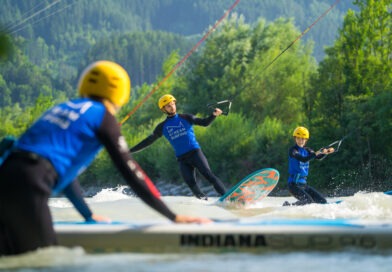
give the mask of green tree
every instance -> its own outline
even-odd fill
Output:
[[[186,49],[191,48],[191,41],[181,36],[169,33],[154,31],[138,32],[124,34],[115,34],[100,41],[88,50],[87,55],[82,66],[83,67],[89,63],[98,59],[106,59],[116,61],[125,67],[130,74],[133,86],[140,86],[145,83],[149,84],[155,81],[160,72],[164,61],[173,51],[177,51],[181,54],[184,54]]]
[[[297,124],[305,121],[306,115],[306,95],[309,88],[309,80],[316,70],[316,63],[311,54],[311,44],[304,46],[300,42],[292,47],[268,68],[268,66],[275,57],[279,55],[299,34],[290,20],[281,20],[268,24],[261,20],[254,28],[244,23],[241,17],[232,16],[206,44],[204,50],[197,56],[193,57],[184,74],[186,85],[175,90],[182,98],[188,106],[187,110],[194,112],[202,112],[208,102],[226,99],[233,99],[233,110],[244,113],[248,117],[260,122],[266,117],[277,118],[286,124]]]
[[[4,59],[11,53],[12,49],[12,43],[8,34],[2,31],[0,31],[0,59]],[[0,29],[2,29],[1,25],[0,24]]]
[[[336,161],[340,165],[339,169],[328,169],[333,174],[351,171],[357,173],[356,179],[359,186],[368,186],[370,180],[375,187],[379,182],[379,187],[385,186],[384,174],[380,175],[380,171],[376,169],[382,160],[383,169],[390,169],[392,155],[389,140],[385,133],[390,131],[391,125],[390,104],[386,101],[390,101],[392,82],[392,66],[390,59],[392,48],[391,40],[392,36],[391,0],[362,0],[354,2],[360,9],[359,13],[352,11],[348,12],[338,38],[333,47],[327,49],[327,57],[320,65],[318,77],[313,83],[313,89],[319,97],[316,111],[318,116],[314,124],[321,138],[337,138],[349,133],[354,132],[350,139],[346,141],[346,148],[347,152],[336,156]]]
[[[291,138],[286,135],[295,122],[305,122],[304,106],[305,92],[309,87],[309,79],[315,68],[315,62],[311,55],[311,46],[304,46],[300,44],[287,53],[287,56],[271,66],[270,72],[264,73],[263,68],[294,38],[299,34],[290,21],[278,20],[268,26],[263,20],[253,27],[244,23],[242,18],[232,16],[206,43],[203,49],[189,59],[185,66],[155,94],[153,101],[147,101],[143,108],[148,110],[139,115],[149,114],[153,119],[149,122],[145,119],[147,130],[143,131],[142,136],[138,133],[130,138],[133,145],[151,133],[156,124],[164,118],[156,107],[156,102],[159,96],[173,88],[172,94],[177,98],[178,112],[188,112],[204,117],[211,113],[211,109],[206,108],[208,102],[234,97],[233,109],[228,117],[220,117],[208,129],[195,127],[198,139],[207,155],[212,166],[227,183],[234,183],[251,171],[264,167],[277,167],[285,176],[288,144]],[[170,159],[173,152],[166,144],[160,143],[137,155],[143,165],[158,176],[175,180],[179,179],[175,162]],[[272,85],[273,92],[259,87],[261,84]],[[167,63],[175,63],[175,57],[171,62],[169,58]],[[294,104],[290,109],[290,103]]]

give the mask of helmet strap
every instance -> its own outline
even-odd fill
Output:
[[[162,109],[162,110],[166,115],[170,117],[170,116],[174,116],[176,114],[170,114],[166,111]]]

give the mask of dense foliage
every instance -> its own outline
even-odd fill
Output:
[[[314,117],[312,124],[316,130],[316,134],[318,138],[333,137],[340,137],[344,135],[351,135],[345,142],[343,152],[334,158],[334,164],[325,165],[324,169],[317,172],[326,172],[337,181],[333,185],[345,183],[360,188],[384,188],[390,185],[390,177],[392,153],[389,137],[392,128],[391,124],[392,116],[391,104],[392,86],[392,43],[391,0],[359,0],[354,2],[360,7],[361,13],[349,11],[346,16],[338,37],[333,47],[327,49],[327,57],[321,62],[318,74],[313,83],[312,96],[317,97],[314,103]]]
[[[291,133],[297,125],[307,126],[312,134],[308,146],[317,149],[345,136],[340,151],[320,162],[312,161],[309,182],[329,194],[347,192],[344,190],[387,190],[392,168],[392,146],[388,140],[392,129],[391,48],[391,0],[354,0],[355,9],[347,11],[338,33],[330,34],[331,28],[324,20],[305,39],[301,39],[269,66],[272,60],[310,24],[309,13],[314,19],[329,7],[331,1],[263,1],[249,0],[238,6],[237,14],[233,14],[210,36],[201,49],[195,52],[176,73],[172,74],[148,100],[123,124],[122,129],[130,145],[135,144],[150,134],[156,125],[165,118],[155,105],[160,95],[169,92],[177,97],[179,111],[207,116],[211,111],[206,104],[232,98],[233,104],[230,115],[220,117],[208,128],[196,127],[195,131],[214,172],[228,184],[233,184],[253,170],[265,167],[276,167],[281,174],[280,188],[284,188],[287,177],[287,150],[293,143]],[[70,25],[64,25],[60,19],[46,30],[40,22],[23,30],[24,35],[14,38],[14,53],[0,65],[0,115],[3,121],[0,131],[0,137],[9,134],[18,135],[48,107],[63,99],[73,97],[78,73],[88,63],[98,58],[106,58],[119,62],[129,70],[133,81],[133,100],[119,113],[119,119],[130,113],[171,70],[199,38],[182,36],[201,33],[202,21],[212,23],[232,1],[195,1],[193,6],[184,5],[184,1],[117,1],[118,6],[92,0],[88,4],[99,9],[100,14],[87,13],[87,1],[70,2],[69,11],[77,5],[81,14],[76,14],[73,20],[83,20],[87,28],[75,28],[75,32],[69,32]],[[149,148],[134,155],[150,176],[170,182],[181,182],[173,152],[165,139],[160,139]],[[82,184],[115,185],[121,178],[110,162],[106,153],[102,152],[94,164],[81,176]],[[128,9],[136,11],[115,20],[105,20],[110,15]],[[18,7],[29,6],[28,1],[5,1],[5,6],[14,9],[12,2],[18,3]],[[190,18],[199,16],[190,26],[179,22],[184,14]],[[330,45],[322,58],[313,52],[322,48],[319,44]],[[337,25],[339,16],[337,12],[329,14]],[[349,4],[343,1],[337,7],[347,9]],[[65,35],[54,35],[56,29],[62,29]],[[332,40],[327,43],[321,41],[323,36]],[[294,12],[299,16],[294,19],[288,18]],[[58,18],[67,19],[66,15],[60,14]],[[169,10],[173,10],[172,16],[167,16]]]
[[[134,87],[145,83],[150,84],[154,82],[164,61],[172,51],[177,50],[181,56],[188,52],[209,26],[213,25],[235,1],[231,0],[220,0],[216,1],[204,0],[187,1],[181,0],[117,0],[113,1],[91,0],[69,0],[65,1],[49,0],[40,1],[20,0],[1,0],[0,12],[0,31],[7,30],[16,40],[18,50],[24,57],[23,64],[10,61],[9,65],[0,67],[0,75],[15,73],[10,66],[24,66],[17,71],[18,76],[6,78],[6,101],[0,101],[0,106],[7,106],[17,102],[30,105],[40,94],[42,87],[33,85],[27,101],[26,96],[18,93],[26,86],[19,87],[19,78],[25,74],[24,82],[45,76],[53,89],[63,91],[69,98],[73,95],[78,73],[93,59],[103,58],[116,61],[124,65],[131,73]],[[246,0],[239,3],[233,11],[243,16],[248,24],[256,24],[260,17],[272,21],[278,18],[293,18],[293,22],[299,30],[304,30],[333,3],[329,0],[267,0]],[[321,21],[303,38],[315,41],[316,46],[313,54],[319,61],[324,57],[323,47],[331,44],[335,38],[337,29],[343,20],[343,15],[352,4],[342,0],[328,15],[326,19]],[[40,67],[32,71],[25,71],[30,65]],[[14,93],[11,98],[8,93]]]

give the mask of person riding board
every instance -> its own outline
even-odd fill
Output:
[[[158,108],[168,116],[165,120],[157,125],[152,134],[130,149],[131,153],[137,152],[149,146],[163,135],[170,143],[174,150],[182,176],[193,193],[198,198],[208,200],[207,196],[203,193],[197,184],[195,174],[196,169],[211,183],[220,196],[224,195],[226,191],[225,187],[220,179],[214,175],[202,150],[197,140],[193,129],[193,125],[208,126],[214,121],[216,117],[222,114],[222,110],[216,107],[212,114],[206,118],[199,118],[191,114],[181,114],[177,113],[176,100],[171,94],[165,94],[158,100]]]
[[[304,127],[300,126],[293,131],[293,136],[296,144],[289,149],[289,167],[288,188],[290,192],[298,201],[291,204],[287,201],[284,202],[283,206],[296,205],[304,205],[312,203],[327,203],[326,199],[316,190],[312,187],[308,185],[307,176],[308,178],[310,161],[314,159],[321,159],[327,155],[332,153],[335,151],[333,147],[327,148],[323,148],[320,150],[315,152],[310,148],[305,146],[310,136],[308,129]]]
[[[135,160],[132,158],[115,116],[119,109],[129,101],[131,87],[129,75],[121,66],[116,63],[108,61],[97,61],[88,66],[81,75],[78,86],[78,92],[81,97],[56,105],[43,114],[36,122],[23,133],[0,168],[0,256],[18,254],[57,244],[57,240],[48,203],[49,197],[64,190],[71,190],[76,178],[94,159],[99,151],[104,147],[107,151],[111,159],[127,183],[140,198],[149,206],[176,223],[209,223],[210,219],[175,214],[162,200],[157,189]],[[71,193],[80,200],[80,194],[77,190]]]

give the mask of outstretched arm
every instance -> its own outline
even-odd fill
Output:
[[[308,155],[306,156],[301,155],[301,153],[296,149],[298,148],[292,147],[289,151],[289,156],[298,160],[302,162],[307,162],[315,158],[316,158],[316,154],[312,149],[308,148],[306,148],[308,152]]]
[[[218,108],[215,108],[213,112],[209,117],[205,118],[199,118],[193,115],[189,114],[182,114],[181,116],[188,121],[193,124],[201,126],[208,126],[214,121],[216,117],[222,114],[222,110]]]
[[[128,150],[132,153],[135,153],[142,150],[150,145],[158,139],[159,137],[154,134],[152,134],[146,138],[136,145]]]
[[[82,193],[79,181],[76,179],[66,187],[63,191],[64,195],[67,197],[77,210],[87,222],[98,221],[102,221],[107,222],[111,221],[110,219],[106,217],[93,214],[88,205],[85,201],[83,196]]]
[[[162,129],[164,122],[161,122],[154,130],[152,134],[133,147],[128,150],[132,153],[135,153],[140,151],[147,147],[153,143],[159,138],[162,136]]]

